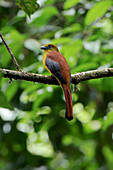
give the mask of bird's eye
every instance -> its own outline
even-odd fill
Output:
[[[54,47],[52,45],[48,45],[48,48]]]

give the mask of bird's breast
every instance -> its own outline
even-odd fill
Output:
[[[43,63],[46,69],[52,74],[50,70],[48,69],[46,65],[46,61],[47,55],[45,53],[43,56]]]

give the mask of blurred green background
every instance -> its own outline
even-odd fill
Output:
[[[73,85],[71,85],[72,90],[73,102],[74,118],[70,123],[64,118],[65,112],[65,103],[62,89],[58,86],[47,85],[30,82],[13,80],[11,84],[8,79],[1,77],[0,78],[0,170],[113,170],[113,82],[113,78],[106,78],[87,81],[80,83],[77,87],[76,93],[73,92]],[[17,0],[19,8],[14,0],[0,0],[0,29],[5,39],[10,47],[22,70],[26,72],[37,73],[46,75],[50,75],[45,69],[42,62],[43,51],[40,50],[40,46],[50,42],[56,44],[59,48],[61,52],[65,57],[71,69],[71,73],[80,72],[95,69],[113,67],[113,4],[112,0],[38,0],[40,7],[33,4],[37,1],[30,1],[31,14],[24,0],[24,6]],[[0,68],[4,68],[16,70],[11,58],[1,40],[0,41]]]

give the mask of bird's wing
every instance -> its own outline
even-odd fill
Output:
[[[66,82],[62,75],[60,71],[60,64],[58,62],[54,61],[51,59],[47,57],[46,56],[45,64],[46,66],[55,77],[59,79],[61,83],[66,84]]]

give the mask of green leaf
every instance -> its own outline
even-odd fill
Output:
[[[37,94],[35,102],[33,104],[33,110],[36,111],[37,111],[37,109],[41,104],[44,100],[48,98],[48,100],[51,96],[52,95],[51,92],[47,92],[43,87],[41,90],[40,88],[37,92]]]
[[[37,11],[39,8],[39,3],[38,5],[37,0],[17,0],[17,4],[20,8],[26,12],[29,17],[30,17],[30,15]]]
[[[107,145],[103,147],[102,151],[105,159],[108,165],[108,169],[111,170],[112,170],[113,166],[113,152],[111,148],[109,148],[111,147]]]
[[[97,120],[92,120],[92,121],[85,124],[84,125],[84,132],[88,134],[95,132],[101,129],[101,121]]]
[[[82,28],[80,24],[74,24],[70,26],[63,29],[62,31],[62,35],[75,33],[76,32],[81,31]]]
[[[5,96],[6,96],[8,101],[12,101],[11,100],[14,96],[16,93],[18,89],[18,82],[16,81],[14,81],[10,84],[9,85],[5,92]]]
[[[73,41],[71,40],[69,41],[73,43],[63,45],[63,46],[61,50],[61,52],[65,57],[67,60],[69,64],[69,65],[74,66],[76,63],[77,59],[77,55],[80,51],[82,48],[82,41],[81,40],[77,40],[72,42]],[[69,39],[68,37],[67,39]]]
[[[71,38],[67,37],[60,37],[62,38],[55,39],[51,41],[51,43],[56,44],[66,44],[70,42],[71,40]]]
[[[62,50],[60,50],[64,53],[65,51],[66,55],[64,55],[70,57],[71,56],[75,57],[78,52],[82,49],[82,41],[80,40],[77,40],[75,41],[72,42],[73,41],[69,41],[73,43],[63,46]],[[68,49],[68,50],[67,51],[67,49]]]
[[[82,123],[86,123],[90,122],[91,118],[92,120],[92,116],[93,115],[89,114],[90,113],[86,111],[82,103],[78,103],[73,106],[73,110],[76,115],[76,118]]]
[[[107,1],[103,1],[99,2],[89,10],[86,16],[85,20],[85,24],[88,25],[95,21],[97,19],[103,16],[108,10],[112,4],[112,1],[108,0]]]
[[[93,158],[95,154],[96,150],[95,151],[96,145],[95,141],[91,140],[85,140],[87,141],[83,141],[79,147],[80,147],[80,151],[83,153],[85,153],[83,154],[87,156],[87,158]]]
[[[64,4],[64,9],[68,9],[76,5],[80,0],[67,0]]]
[[[85,63],[84,65],[84,63],[77,66],[75,66],[77,67],[73,69],[75,73],[76,72],[80,72],[89,70],[96,69],[98,65],[96,64],[98,63],[92,62],[89,62]]]
[[[0,91],[0,107],[7,108],[12,110],[13,108],[13,107],[8,101],[6,97],[2,91]]]
[[[35,155],[39,155],[47,158],[50,157],[52,157],[54,153],[53,147],[49,139],[48,133],[46,131],[42,130],[37,133],[32,133],[31,135],[31,132],[28,136],[27,141],[27,150],[31,153]],[[34,141],[31,139],[35,136],[37,136],[37,140],[35,141]]]
[[[103,124],[102,129],[105,131],[109,126],[113,124],[113,112],[112,111],[108,113],[107,116],[105,116],[103,120]]]
[[[94,79],[90,80],[89,79],[89,84],[93,87],[99,91],[104,92],[113,92],[113,87],[112,89],[113,82],[113,78],[111,77],[112,78],[107,77],[102,79],[98,79],[92,80]]]
[[[38,13],[37,17],[35,17],[35,20],[34,18],[30,24],[32,25],[35,25],[37,27],[46,26],[48,21],[48,19],[49,21],[52,16],[53,18],[53,16],[58,14],[58,10],[53,6],[49,6],[51,7],[47,7],[42,10],[39,10]]]
[[[23,43],[26,37],[26,36],[19,33],[16,29],[11,29],[9,33],[5,35],[5,39],[8,44],[8,45],[11,49],[13,54],[16,58],[18,58],[23,49]],[[8,51],[7,51],[5,46],[3,44],[0,48],[1,61],[0,61],[3,67],[6,67],[9,63],[11,61],[11,57]]]
[[[34,39],[30,38],[31,39],[27,39],[24,43],[24,46],[30,50],[33,51],[37,54],[38,54],[40,50],[38,49],[40,49],[40,45],[38,41]]]
[[[50,113],[51,109],[49,106],[43,106],[45,107],[41,107],[37,113],[39,115],[45,115]]]

